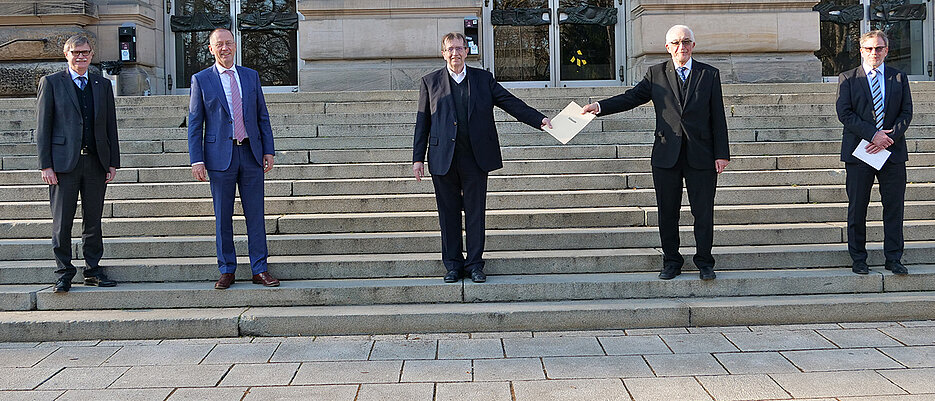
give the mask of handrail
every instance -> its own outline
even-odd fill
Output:
[[[49,39],[36,39],[20,38],[18,39],[10,40],[10,41],[0,44],[0,48],[2,48],[8,45],[10,45],[17,42],[38,42],[47,43]]]

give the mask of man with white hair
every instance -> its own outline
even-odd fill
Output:
[[[693,260],[699,270],[701,280],[713,280],[716,276],[714,270],[715,261],[712,255],[714,202],[717,177],[727,166],[730,158],[727,128],[719,72],[716,68],[692,59],[692,52],[695,46],[694,34],[686,25],[675,25],[667,32],[665,46],[672,59],[650,67],[643,79],[634,87],[622,94],[584,106],[584,111],[603,116],[632,109],[652,100],[655,109],[656,119],[655,139],[651,155],[652,173],[658,211],[658,222],[663,253],[663,266],[659,278],[666,280],[679,276],[684,260],[679,251],[679,217],[684,179],[694,220],[695,254]]]

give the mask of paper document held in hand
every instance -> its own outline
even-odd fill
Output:
[[[594,119],[595,115],[591,113],[581,114],[583,107],[574,102],[572,102],[567,106],[555,117],[551,121],[553,128],[544,127],[544,130],[553,136],[563,144],[566,144],[584,128],[590,121]]]
[[[890,156],[891,152],[885,149],[875,154],[869,154],[866,149],[869,144],[868,140],[862,140],[852,154],[854,156],[873,167],[877,170],[881,169],[883,165]]]

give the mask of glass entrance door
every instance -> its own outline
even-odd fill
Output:
[[[297,35],[298,19],[295,0],[174,0],[169,10],[171,17],[167,19],[167,92],[181,94],[188,93],[191,76],[214,63],[214,59],[208,50],[210,32],[217,28],[231,29],[238,43],[235,63],[258,71],[264,91],[289,91],[297,89],[298,81]]]
[[[883,30],[889,38],[889,51],[885,63],[907,73],[911,80],[933,80],[933,53],[935,29],[933,25],[933,4],[931,0],[823,0],[813,8],[820,13],[821,50],[814,52],[822,63],[823,76],[830,80],[835,80],[838,74],[859,65],[861,61],[858,49],[859,45],[858,41],[861,34],[873,29]]]
[[[622,64],[620,47],[622,32],[618,25],[620,11],[615,0],[493,0],[485,11],[488,21],[485,37],[490,39],[485,46],[485,64],[490,67],[498,81],[512,87],[544,87],[620,85],[618,66]]]

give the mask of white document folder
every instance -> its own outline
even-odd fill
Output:
[[[572,101],[569,105],[564,108],[557,116],[550,120],[553,128],[544,127],[544,130],[553,136],[563,144],[566,144],[584,128],[590,121],[594,119],[595,115],[591,113],[581,114],[583,107]]]
[[[862,140],[852,154],[854,156],[873,167],[877,170],[881,169],[883,165],[890,156],[891,152],[885,149],[875,154],[870,154],[866,151],[866,147],[870,144],[867,140]]]

